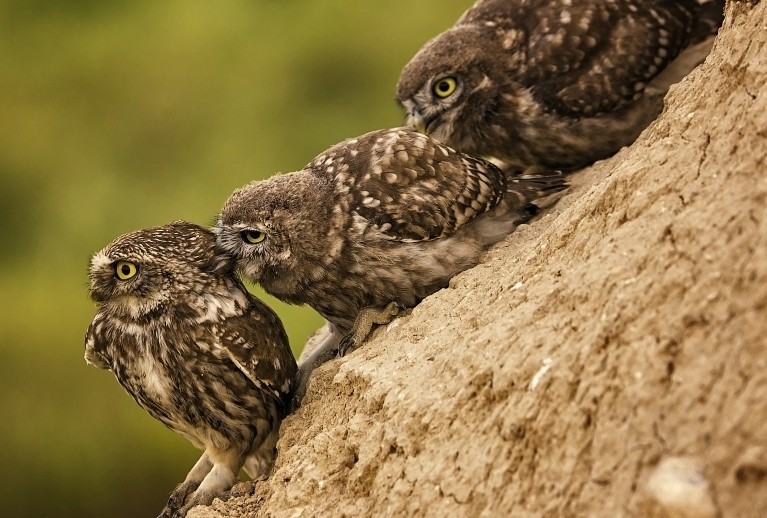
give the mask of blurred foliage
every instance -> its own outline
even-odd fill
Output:
[[[173,486],[182,480],[200,452],[141,411],[108,373],[85,365],[82,338],[94,311],[86,292],[87,258],[121,233],[178,219],[209,224],[232,189],[256,179],[299,168],[333,143],[371,130],[399,125],[403,119],[393,97],[400,69],[423,43],[453,23],[470,0],[393,0],[378,3],[336,0],[109,1],[97,0],[0,0],[0,361],[0,514],[15,517],[156,516]],[[296,353],[322,320],[308,308],[290,307],[265,297],[283,318]]]

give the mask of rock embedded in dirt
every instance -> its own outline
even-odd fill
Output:
[[[703,463],[699,459],[688,457],[670,457],[664,459],[651,474],[645,488],[645,498],[639,516],[646,518],[716,518],[717,511],[710,492],[710,484],[705,476]]]

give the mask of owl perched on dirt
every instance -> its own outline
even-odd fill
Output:
[[[99,309],[86,334],[85,359],[89,363],[112,371],[121,385],[146,412],[205,451],[181,485],[172,494],[160,517],[182,517],[195,505],[208,504],[231,488],[242,466],[253,478],[270,468],[280,427],[297,369],[283,326],[274,311],[248,293],[225,256],[215,256],[215,235],[199,226],[182,221],[125,234],[94,255],[90,264],[90,294]]]
[[[694,0],[479,0],[449,29],[427,43],[403,69],[397,88],[397,99],[406,111],[407,123],[462,152],[499,159],[510,168],[525,169],[536,166],[572,170],[608,156],[634,141],[644,128],[662,112],[664,96],[670,85],[680,80],[707,56],[721,21],[724,0],[715,0],[703,8]]]
[[[559,174],[510,177],[491,164],[457,152],[427,136],[405,127],[372,132],[336,145],[314,159],[303,170],[252,183],[234,192],[223,206],[215,228],[220,249],[236,258],[237,266],[247,278],[262,285],[267,292],[289,303],[310,305],[330,322],[333,333],[317,350],[320,355],[337,346],[340,354],[362,342],[373,323],[385,323],[401,309],[415,306],[420,300],[446,286],[452,276],[477,264],[483,251],[512,232],[518,224],[531,218],[537,210],[531,201],[563,189],[566,185]],[[300,375],[304,381],[307,370],[302,363]]]

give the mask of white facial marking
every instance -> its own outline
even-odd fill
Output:
[[[110,267],[113,261],[111,258],[102,252],[100,252],[93,256],[91,261],[92,271],[94,271],[109,267]]]

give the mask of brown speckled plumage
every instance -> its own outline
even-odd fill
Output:
[[[479,0],[448,30],[427,43],[403,69],[397,89],[397,98],[406,110],[409,124],[420,128],[459,151],[502,160],[510,166],[523,169],[533,166],[567,169],[575,168],[605,157],[631,142],[662,111],[662,100],[670,84],[681,79],[707,54],[710,42],[689,50],[698,57],[671,62],[689,45],[714,34],[721,20],[723,1],[718,0],[701,15],[700,5],[693,0]],[[442,83],[446,78],[455,84]]]
[[[92,258],[90,267],[91,295],[99,309],[87,332],[85,358],[90,363],[113,372],[122,387],[152,416],[205,451],[184,482],[174,491],[161,517],[182,517],[194,505],[207,504],[230,488],[242,466],[254,477],[271,467],[280,423],[285,414],[297,368],[283,328],[276,314],[247,292],[224,258],[214,255],[215,237],[210,231],[189,223],[176,222],[122,235]],[[128,278],[120,278],[118,268],[123,268]]]
[[[477,264],[481,253],[535,213],[531,201],[564,188],[565,184],[558,173],[538,176],[507,176],[493,164],[458,153],[425,135],[404,127],[373,132],[340,143],[317,157],[301,171],[255,182],[234,192],[223,207],[216,226],[221,250],[234,256],[242,273],[274,296],[293,304],[309,304],[330,322],[334,333],[321,350],[337,346],[340,339],[352,331],[362,308],[386,309],[392,302],[403,308],[414,307],[420,300],[446,286],[452,276]],[[248,237],[261,240],[253,244],[247,242]]]

